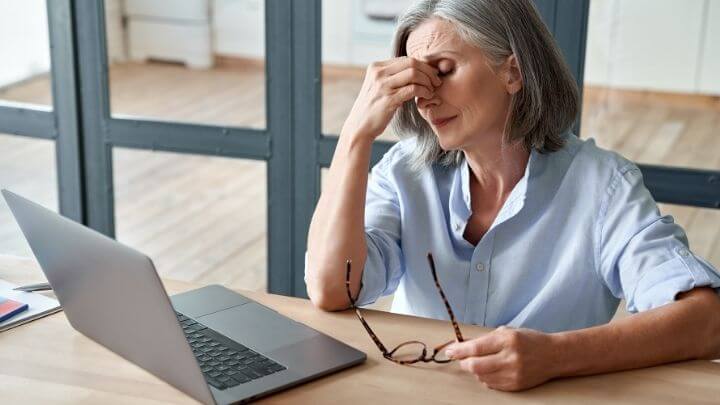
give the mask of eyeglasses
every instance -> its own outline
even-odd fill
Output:
[[[428,351],[425,343],[418,341],[407,341],[400,344],[389,352],[364,319],[360,310],[356,305],[356,301],[352,296],[350,289],[351,260],[346,260],[346,291],[352,307],[355,311],[361,323],[385,358],[396,363],[403,365],[424,362],[447,363],[453,360],[446,357],[443,349],[453,342],[463,342],[464,340],[453,312],[447,299],[439,283],[433,258],[430,252],[427,257],[435,284],[448,312],[456,336],[456,340],[452,340],[442,344],[434,348],[431,356],[428,357]],[[360,290],[364,287],[360,281]]]

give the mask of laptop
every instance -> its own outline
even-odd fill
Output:
[[[364,362],[367,357],[364,353],[285,316],[242,295],[218,285],[212,285],[168,297],[152,262],[147,256],[112,239],[61,216],[7,190],[1,191],[64,310],[71,325],[79,332],[160,378],[200,402],[223,404],[246,402]]]

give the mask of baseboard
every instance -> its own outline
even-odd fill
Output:
[[[265,69],[265,59],[222,55],[215,54],[215,66],[232,69]],[[322,73],[324,77],[356,79],[363,79],[366,68],[362,67],[346,65],[332,64],[322,64]]]
[[[641,104],[645,105],[660,104],[668,106],[715,110],[720,111],[720,96],[700,94],[664,92],[654,91],[621,89],[602,86],[585,86],[583,90],[585,100],[590,100],[597,103],[605,103],[613,105],[632,104]]]

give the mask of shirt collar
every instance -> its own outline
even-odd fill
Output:
[[[542,156],[536,151],[532,149],[523,176],[515,186],[508,197],[493,224],[491,229],[514,216],[523,208],[528,190],[542,172],[540,161]],[[450,203],[451,211],[454,221],[458,221],[464,224],[472,213],[470,187],[470,170],[466,160],[463,159],[456,173],[450,194]]]
[[[536,150],[532,150],[529,157],[523,176],[514,187],[507,199],[506,204],[519,198],[525,198],[528,188],[529,179],[535,178],[537,177],[539,154]],[[460,183],[460,197],[468,210],[471,210],[470,199],[470,190],[469,183],[470,181],[469,166],[467,162],[464,158],[460,164],[460,178],[458,179]]]

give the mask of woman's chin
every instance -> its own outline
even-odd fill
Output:
[[[450,135],[437,135],[438,142],[441,148],[445,151],[457,150],[461,148],[461,144],[460,140]]]

